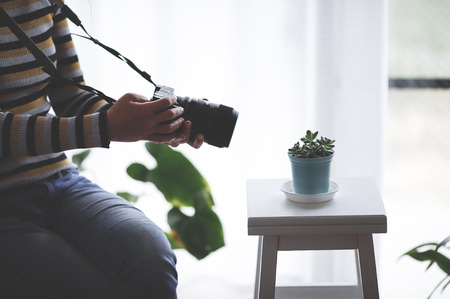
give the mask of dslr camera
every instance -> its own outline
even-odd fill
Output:
[[[205,142],[209,144],[220,148],[229,146],[238,117],[238,112],[234,109],[224,105],[212,103],[204,100],[194,98],[177,96],[177,101],[173,107],[180,106],[184,108],[183,118],[192,122],[191,133],[191,139],[193,140],[198,133],[203,133]],[[156,88],[152,98],[152,101],[173,95],[174,89],[170,87],[160,85],[156,85]]]

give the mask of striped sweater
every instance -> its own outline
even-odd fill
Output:
[[[78,148],[108,147],[106,112],[110,105],[97,96],[54,80],[41,70],[41,66],[5,24],[0,19],[0,190],[38,181],[50,176],[61,170],[75,167],[67,158],[63,151]],[[49,0],[0,0],[0,5],[19,25],[37,45],[55,64],[60,74],[77,82],[83,84],[83,77],[65,16]]]

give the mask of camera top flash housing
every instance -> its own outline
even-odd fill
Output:
[[[174,89],[168,86],[156,85],[156,88],[154,92],[152,100],[156,100],[159,99],[173,95],[174,91]]]
[[[184,111],[182,117],[192,122],[191,135],[192,141],[198,133],[203,133],[205,142],[216,147],[228,147],[232,137],[239,113],[234,109],[224,105],[212,103],[207,101],[194,98],[177,96],[177,101],[175,105],[183,107]],[[157,85],[151,101],[156,100],[173,95],[174,89],[167,86]]]

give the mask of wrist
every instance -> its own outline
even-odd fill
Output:
[[[99,112],[99,127],[101,143],[102,147],[110,148],[109,147],[110,141],[112,141],[111,137],[111,133],[109,127],[109,122],[108,113],[109,109]]]

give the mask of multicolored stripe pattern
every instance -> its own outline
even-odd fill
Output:
[[[41,65],[0,19],[0,190],[41,180],[61,170],[76,167],[69,162],[63,151],[82,148],[108,147],[106,111],[110,106],[107,102],[95,95],[66,84],[54,80],[41,70]],[[19,25],[36,44],[55,64],[60,74],[84,85],[83,76],[65,16],[49,0],[0,0],[0,5]],[[49,113],[52,108],[54,115]]]

